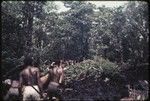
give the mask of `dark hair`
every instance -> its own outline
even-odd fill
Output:
[[[33,63],[35,67],[39,67],[40,63],[40,59],[38,57],[36,60],[35,58],[33,62],[35,63]]]
[[[32,66],[33,64],[33,59],[30,57],[26,57],[24,60],[24,65],[29,66],[29,65]]]
[[[58,65],[59,66],[60,65],[60,61],[58,60],[56,60],[54,64],[54,65]]]
[[[54,68],[54,66],[50,66],[47,68],[52,69]]]

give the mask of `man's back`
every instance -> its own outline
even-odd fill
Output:
[[[52,83],[53,82],[57,82],[58,84],[59,79],[59,75],[57,70],[59,69],[56,67],[54,68],[49,70],[50,75]]]
[[[26,66],[26,67],[20,74],[20,82],[22,90],[23,98],[24,101],[27,100],[40,100],[40,90],[42,87],[40,85],[39,70],[38,68],[31,66]]]
[[[59,97],[57,98],[62,99],[59,88],[61,82],[63,77],[62,78],[63,74],[63,69],[61,67],[55,66],[57,67],[54,67],[49,70],[50,78],[50,82],[48,86],[48,94],[51,100],[52,98],[53,97]]]
[[[63,72],[62,68],[58,67],[55,67],[49,70],[51,77],[51,82],[61,83],[59,82],[60,80],[60,78]]]
[[[38,77],[39,69],[35,67],[31,66],[29,66],[21,72],[22,79],[23,83],[22,81],[23,85],[38,85]]]

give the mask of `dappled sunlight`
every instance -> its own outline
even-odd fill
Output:
[[[122,100],[144,100],[148,99],[149,87],[149,44],[149,17],[148,2],[142,1],[4,1],[1,3],[2,41],[2,56],[1,60],[2,80],[2,89],[3,91],[2,96],[4,100],[22,100],[24,95],[25,99],[32,99],[49,100],[53,99],[58,100],[64,99],[65,100]],[[29,61],[30,66],[24,64],[27,57],[29,57],[34,61]],[[27,87],[22,92],[24,84]],[[29,67],[34,69],[30,71]],[[35,90],[32,86],[35,86]]]

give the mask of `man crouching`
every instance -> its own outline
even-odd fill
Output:
[[[23,98],[23,101],[31,100],[35,100],[39,101],[41,97],[42,91],[42,89],[40,81],[40,73],[38,68],[33,66],[33,64],[32,66],[33,62],[32,58],[28,57],[24,60],[24,69],[21,71],[20,76],[20,81],[19,79],[20,83],[20,92]]]

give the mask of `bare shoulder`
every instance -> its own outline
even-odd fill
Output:
[[[34,71],[35,71],[39,72],[39,68],[35,67],[32,67]]]
[[[50,69],[49,68],[49,72],[52,72],[54,70]]]
[[[20,75],[23,75],[24,74],[26,69],[23,69],[20,73]]]
[[[59,74],[62,74],[63,72],[63,68],[58,68],[58,70],[57,70]]]
[[[51,69],[49,69],[49,73],[53,73],[53,70]]]

